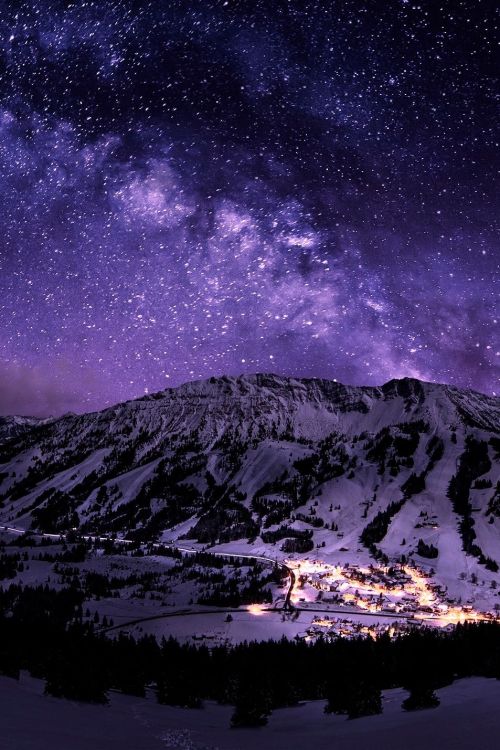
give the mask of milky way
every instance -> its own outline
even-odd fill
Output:
[[[494,392],[500,390],[498,194],[498,18],[494,2],[415,2],[411,0],[300,2],[293,0],[57,2],[0,3],[0,180],[0,411],[42,414],[87,410],[201,377],[259,371],[332,378],[352,384],[374,384],[406,375]]]

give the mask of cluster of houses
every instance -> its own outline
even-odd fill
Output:
[[[430,621],[442,627],[467,620],[490,619],[488,614],[477,612],[469,605],[459,606],[447,596],[446,589],[435,582],[429,574],[409,565],[376,566],[360,567],[352,564],[332,565],[322,562],[300,562],[296,596],[299,602],[312,601],[307,591],[316,590],[314,605],[339,613],[344,609],[354,612],[399,618],[405,628]],[[358,632],[349,618],[346,625],[342,619],[335,629],[342,635],[344,630]],[[385,633],[389,627],[386,622],[380,626]]]
[[[396,620],[388,626],[388,622],[373,622],[369,624],[344,618],[324,615],[314,618],[307,630],[298,636],[309,642],[319,638],[326,639],[331,639],[339,637],[348,638],[354,638],[362,636],[370,636],[374,639],[380,635],[388,633],[391,638],[408,631],[409,625],[403,621]]]

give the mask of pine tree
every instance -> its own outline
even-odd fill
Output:
[[[403,701],[402,708],[407,711],[418,710],[439,707],[440,701],[433,689],[429,685],[425,685],[421,682],[411,686],[409,696]]]
[[[244,681],[238,686],[234,713],[231,719],[231,725],[233,728],[244,727],[258,727],[267,724],[269,714],[271,713],[271,701],[269,693],[263,686],[253,681],[248,682]]]
[[[347,695],[347,714],[350,719],[358,718],[382,713],[382,704],[380,688],[370,681],[366,680],[361,680],[353,684]]]

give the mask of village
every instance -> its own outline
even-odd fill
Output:
[[[312,621],[304,636],[308,640],[320,637],[353,637],[364,635],[375,637],[386,632],[392,637],[409,629],[424,625],[450,629],[456,624],[470,621],[493,620],[498,618],[497,612],[479,612],[469,603],[459,604],[448,596],[446,588],[433,581],[432,570],[428,572],[407,564],[393,564],[386,566],[370,565],[365,568],[351,564],[332,565],[322,561],[286,561],[295,570],[297,581],[291,599],[293,606],[299,609],[321,612]]]

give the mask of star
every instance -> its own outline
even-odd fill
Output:
[[[496,96],[496,30],[486,5],[455,3],[452,10],[404,1],[376,8],[365,2],[329,3],[293,0],[271,9],[267,3],[110,2],[59,3],[37,0],[5,10],[2,55],[6,73],[0,80],[0,171],[3,189],[0,210],[0,413],[51,414],[94,409],[195,378],[271,370],[288,375],[323,377],[354,384],[376,384],[405,374],[495,393],[500,387],[497,326],[499,267],[497,211],[498,159]]]

